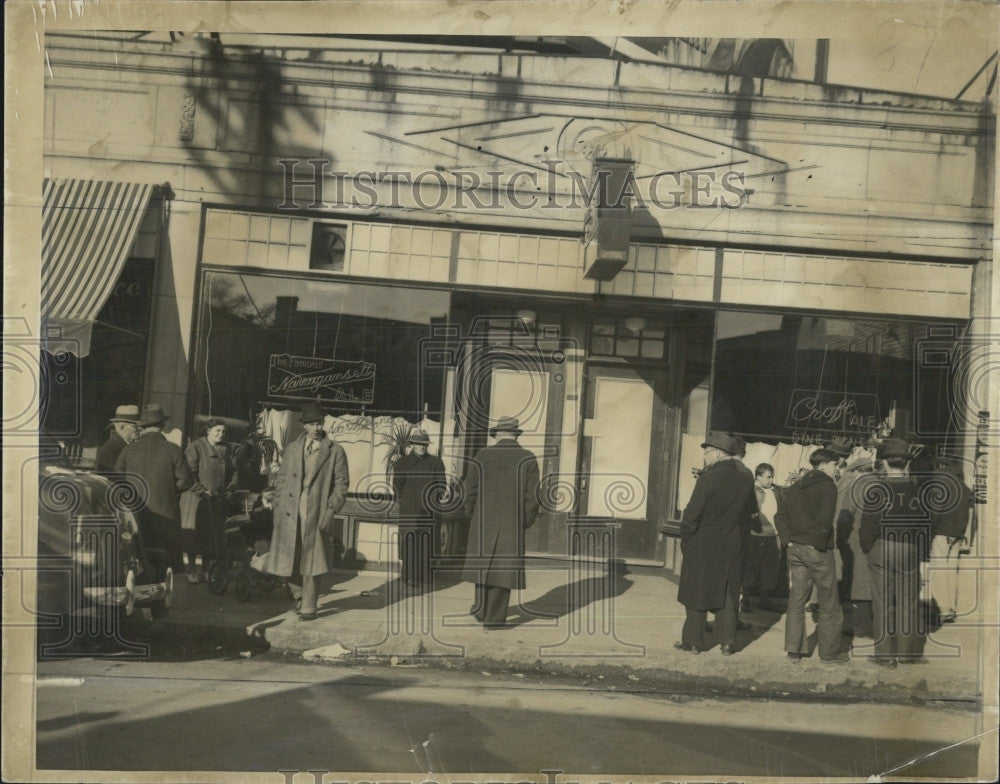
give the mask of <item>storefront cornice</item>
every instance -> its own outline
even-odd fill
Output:
[[[61,47],[57,37],[47,49],[55,81],[73,84],[72,69],[107,71],[109,82],[176,85],[179,78],[188,89],[259,92],[263,69],[276,85],[277,97],[297,103],[306,98],[329,100],[346,91],[460,98],[465,102],[486,101],[495,106],[544,106],[550,113],[567,106],[567,116],[579,116],[580,112],[612,112],[616,120],[649,119],[649,112],[733,120],[733,104],[740,98],[738,82],[716,74],[683,72],[687,88],[647,84],[649,80],[636,80],[635,84],[589,82],[575,83],[512,78],[494,73],[476,74],[381,67],[370,64],[289,62],[242,59],[221,65],[203,55],[157,51],[146,53]],[[977,103],[786,82],[758,79],[752,96],[754,121],[823,124],[931,134],[993,135],[996,119]],[[625,63],[627,67],[659,67]],[[268,69],[276,64],[280,74]],[[505,111],[497,107],[498,118]]]

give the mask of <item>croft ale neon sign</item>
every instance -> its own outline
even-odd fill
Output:
[[[875,394],[834,392],[794,389],[786,418],[786,427],[798,430],[813,430],[839,432],[852,431],[868,431],[876,429],[881,421],[878,398]]]

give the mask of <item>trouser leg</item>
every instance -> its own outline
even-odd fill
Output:
[[[305,613],[315,612],[317,607],[318,591],[318,578],[314,576],[309,576],[302,579],[302,595],[300,612]]]
[[[788,606],[785,621],[785,652],[807,655],[808,651],[805,618],[805,607],[809,600],[813,586],[808,567],[801,557],[800,552],[804,545],[790,544],[787,549],[790,588]]]
[[[921,616],[919,599],[920,583],[920,565],[917,550],[914,546],[901,545],[899,574],[896,600],[897,608],[897,617],[900,622],[899,633],[897,639],[897,651],[899,656],[904,658],[920,656],[921,652],[921,644],[924,631],[924,622]]]
[[[739,601],[737,586],[732,584],[726,587],[725,603],[723,607],[715,613],[719,644],[735,646],[736,641]]]
[[[817,634],[819,654],[822,659],[834,658],[841,653],[841,633],[843,625],[843,613],[841,608],[836,574],[834,552],[829,550],[820,555],[821,561],[817,568],[813,570],[813,580],[816,590],[819,607],[817,615]]]
[[[688,609],[686,611],[686,616],[682,631],[682,642],[690,646],[694,646],[700,649],[704,648],[705,639],[704,639],[707,616],[707,612],[702,610]]]
[[[888,658],[894,657],[895,653],[894,640],[890,638],[888,629],[891,623],[892,607],[892,588],[890,584],[890,576],[884,551],[884,540],[878,539],[867,555],[869,571],[869,584],[871,595],[873,623],[873,637],[876,656]]]
[[[483,623],[485,618],[486,598],[486,586],[480,583],[476,583],[475,588],[473,605],[470,612],[478,622]]]
[[[506,622],[509,607],[510,589],[496,586],[486,586],[486,603],[483,623],[485,627],[502,627]]]
[[[775,589],[778,581],[780,558],[776,537],[770,536],[768,537],[758,537],[761,541],[759,546],[761,563],[760,580],[760,591],[762,597],[770,596]]]

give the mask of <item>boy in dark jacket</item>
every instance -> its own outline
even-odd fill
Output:
[[[841,650],[840,642],[843,616],[840,604],[834,557],[834,515],[838,494],[835,480],[841,459],[828,449],[822,448],[815,451],[809,458],[812,469],[800,478],[785,495],[785,503],[776,516],[779,537],[787,549],[790,591],[785,630],[785,649],[789,660],[796,663],[809,653],[805,621],[805,609],[814,587],[818,604],[817,633],[820,660],[826,663],[842,663],[848,661],[849,655]]]

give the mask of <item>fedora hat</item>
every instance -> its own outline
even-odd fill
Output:
[[[879,457],[883,459],[890,458],[910,458],[910,446],[905,440],[898,438],[887,438],[880,446],[878,450]]]
[[[809,459],[811,464],[818,465],[825,463],[837,461],[841,460],[841,456],[829,448],[824,447],[820,447],[811,454]]]
[[[716,431],[712,431],[701,446],[701,448],[713,447],[731,455],[737,455],[740,449],[740,445],[738,441],[727,433]]]
[[[419,429],[415,429],[410,432],[408,439],[408,444],[425,445],[430,445],[430,439],[426,432]]]
[[[311,402],[307,402],[302,405],[300,412],[300,422],[304,424],[325,420],[325,412],[321,409],[317,403]]]
[[[140,416],[139,406],[135,405],[121,405],[116,407],[114,415],[110,418],[110,422],[115,423],[129,423],[134,424],[138,423]]]
[[[489,429],[489,434],[492,438],[497,432],[509,432],[519,436],[523,432],[519,427],[519,422],[517,418],[506,416],[501,416],[496,425]]]
[[[838,457],[849,457],[853,451],[853,444],[851,440],[845,437],[836,437],[824,447]]]
[[[164,412],[161,405],[157,403],[151,403],[144,406],[139,419],[138,424],[143,427],[153,426],[162,424],[169,418]]]

